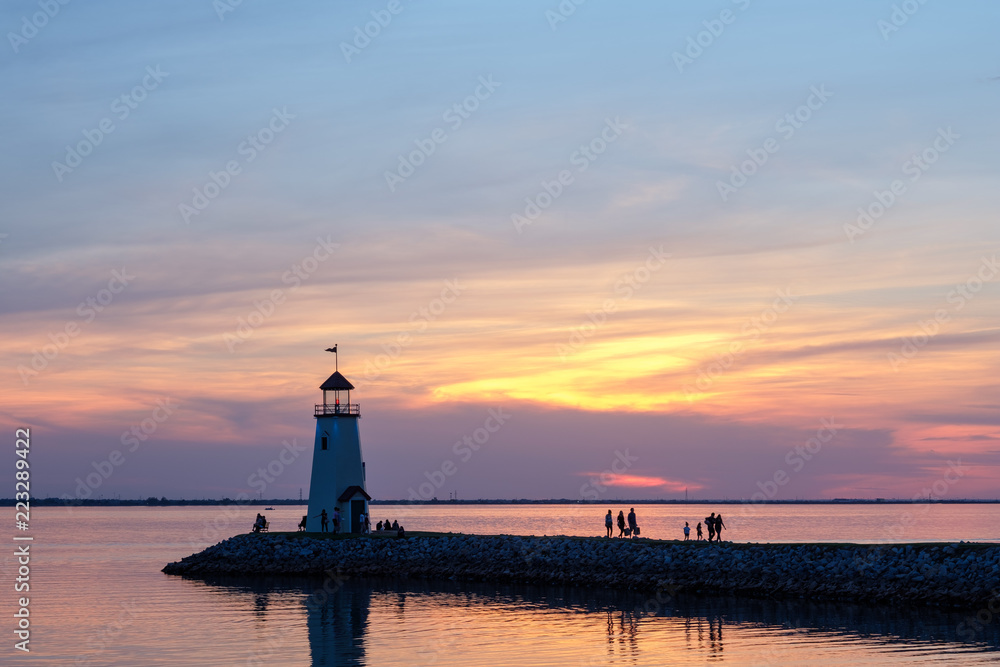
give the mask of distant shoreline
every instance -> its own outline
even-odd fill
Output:
[[[763,505],[870,505],[955,504],[1000,504],[1000,499],[879,499],[766,500],[754,501],[743,499],[670,500],[613,499],[591,500],[549,499],[541,500],[519,499],[512,500],[496,499],[461,500],[371,500],[371,505],[584,505],[742,505],[746,504]],[[114,507],[153,506],[157,507],[176,506],[225,506],[237,504],[249,506],[308,505],[308,499],[285,499],[251,500],[241,503],[229,498],[205,500],[167,499],[99,499],[67,500],[59,498],[38,498],[30,500],[33,506]],[[12,498],[2,498],[0,506],[14,506],[16,501]]]

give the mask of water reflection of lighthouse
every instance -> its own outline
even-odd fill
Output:
[[[337,369],[320,387],[323,393],[323,403],[315,405],[316,429],[309,496],[307,532],[319,532],[322,528],[320,515],[325,511],[330,520],[330,529],[335,508],[339,509],[341,520],[341,532],[361,533],[363,526],[360,516],[368,514],[368,502],[371,498],[366,491],[365,466],[362,456],[359,431],[360,405],[350,403],[350,391],[355,388],[339,371],[339,362]],[[327,349],[336,355],[337,347]]]
[[[368,617],[371,604],[372,591],[366,586],[344,586],[328,577],[323,586],[314,591],[306,601],[308,636],[312,665],[337,665],[350,666],[366,664],[365,655],[365,640],[368,630]]]

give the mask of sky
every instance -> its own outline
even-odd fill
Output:
[[[1000,8],[995,2],[720,0],[709,2],[305,2],[188,0],[153,6],[120,0],[65,4],[17,0],[0,7],[3,150],[0,154],[0,351],[3,373],[0,430],[31,429],[31,493],[36,497],[294,498],[308,493],[318,387],[334,369],[333,343],[341,372],[355,384],[369,492],[377,499],[427,497],[608,499],[995,498],[1000,449],[998,171],[1000,66],[995,38]],[[14,472],[13,453],[0,459],[2,473]]]

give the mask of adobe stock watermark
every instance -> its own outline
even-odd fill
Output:
[[[310,451],[310,446],[299,445],[294,437],[291,442],[284,440],[277,456],[248,476],[246,485],[255,490],[262,496],[269,485],[274,484],[281,475],[296,462],[303,453]],[[241,523],[249,519],[249,513],[245,510],[252,497],[245,491],[241,491],[231,504],[226,505],[210,520],[204,520],[201,538],[210,544],[217,542],[222,536],[228,532],[233,523],[237,521]],[[193,539],[189,539],[190,546],[197,550],[202,546]],[[249,528],[249,522],[245,525]]]
[[[481,426],[475,429],[469,434],[464,435],[453,444],[452,451],[462,464],[467,463],[472,459],[476,452],[480,451],[499,430],[512,418],[512,414],[507,413],[501,408],[488,410],[488,415]],[[425,471],[424,475],[428,481],[422,482],[415,490],[412,486],[408,488],[409,495],[408,500],[413,501],[429,500],[436,496],[437,491],[441,489],[447,481],[457,473],[460,467],[450,458],[443,461],[437,469],[430,471]]]
[[[915,505],[921,509],[914,512],[908,509],[902,512],[895,523],[884,528],[884,541],[889,542],[902,540],[908,529],[915,525],[919,519],[929,512],[931,504],[944,498],[951,492],[951,488],[963,478],[967,471],[967,466],[959,459],[955,461],[947,461],[948,466],[939,478],[929,485],[922,488],[912,499]]]
[[[623,451],[616,449],[614,458],[609,468],[596,475],[591,476],[589,480],[580,487],[579,492],[581,499],[600,500],[601,496],[607,492],[609,487],[613,486],[618,477],[622,475],[634,466],[639,461],[639,457],[630,455],[628,448]]]
[[[734,340],[724,352],[715,354],[716,360],[698,369],[698,376],[693,386],[685,385],[683,390],[689,402],[695,395],[706,391],[721,377],[734,366],[738,359],[749,347],[751,343],[757,340],[775,324],[781,315],[787,312],[802,295],[793,295],[790,286],[776,292],[777,296],[770,305],[764,308],[758,316],[752,317],[741,327],[740,334],[746,340]]]
[[[912,336],[903,338],[898,353],[893,352],[887,353],[887,361],[894,372],[898,372],[900,368],[911,360],[930,342],[937,336],[944,324],[951,321],[953,313],[957,313],[982,290],[984,286],[995,278],[1000,270],[1000,265],[995,254],[991,258],[982,257],[980,267],[964,281],[954,286],[946,296],[946,302],[952,306],[950,310],[946,308],[937,308],[932,317],[916,323],[920,331]]]
[[[426,138],[413,140],[416,148],[405,155],[399,153],[396,171],[385,171],[384,176],[389,190],[394,193],[398,185],[404,182],[436,152],[438,146],[449,139],[449,132],[457,131],[463,124],[479,108],[481,103],[489,99],[502,84],[493,80],[493,74],[478,77],[478,84],[469,96],[445,109],[441,117],[444,122],[448,124],[448,130],[436,126]]]
[[[71,0],[38,0],[37,4],[41,11],[34,12],[31,16],[22,16],[20,29],[16,33],[10,30],[7,35],[14,53],[18,54],[21,47],[25,45],[32,39],[38,35],[40,31],[48,25],[50,21],[60,13],[63,6],[68,5]]]
[[[32,356],[29,365],[19,364],[16,369],[24,386],[28,386],[30,379],[36,377],[69,346],[71,340],[82,333],[84,325],[92,323],[136,277],[128,274],[124,265],[121,270],[112,270],[106,287],[101,289],[94,296],[89,296],[77,306],[76,313],[80,319],[67,321],[61,330],[48,333],[49,343],[31,350]]]
[[[854,224],[844,224],[843,229],[849,241],[853,244],[856,238],[863,235],[898,202],[900,197],[908,191],[907,183],[901,179],[894,179],[886,190],[873,190],[874,200],[865,207],[859,207],[857,211],[858,215]],[[937,129],[937,136],[929,146],[919,153],[913,154],[901,167],[902,173],[909,178],[909,183],[915,183],[939,160],[941,156],[948,151],[961,136],[953,131],[950,127]]]
[[[622,634],[627,633],[634,638],[638,625],[647,616],[656,617],[666,610],[667,615],[672,615],[675,595],[682,590],[679,586],[665,579],[661,579],[656,582],[657,586],[655,593],[646,599],[641,605],[637,605],[630,611],[623,608],[617,611]],[[592,656],[586,660],[582,659],[577,663],[577,667],[604,667],[618,662],[609,660],[609,654],[606,648],[599,653]],[[609,626],[609,644],[613,635]],[[625,618],[628,618],[628,626],[625,626]],[[701,631],[699,627],[699,641],[701,637]],[[755,667],[759,664],[754,662]]]
[[[243,0],[213,0],[212,5],[221,23],[225,20],[226,14],[234,12],[243,4]]]
[[[339,45],[346,62],[351,63],[353,58],[361,54],[372,42],[376,38],[392,23],[394,17],[399,15],[405,9],[405,5],[399,0],[389,0],[384,9],[370,11],[373,20],[367,22],[362,26],[355,25],[351,42],[341,41]]]
[[[614,284],[614,292],[618,297],[605,299],[598,310],[585,312],[586,320],[583,324],[573,327],[566,343],[557,343],[555,347],[560,360],[565,361],[584,346],[608,320],[609,316],[617,311],[620,305],[626,302],[666,264],[667,259],[671,257],[671,253],[664,253],[662,243],[659,248],[649,247],[647,259],[632,271],[621,276]]]
[[[966,641],[974,641],[979,633],[983,632],[987,626],[991,624],[996,616],[1000,616],[1000,592],[997,588],[993,588],[990,593],[991,597],[985,603],[984,607],[977,611],[976,616],[967,616],[964,620],[960,622],[956,628],[956,633],[958,637]]]
[[[115,98],[110,105],[110,110],[114,117],[108,116],[100,120],[93,129],[83,129],[82,133],[84,138],[74,145],[66,145],[65,162],[53,161],[51,165],[58,182],[62,183],[66,176],[82,165],[84,159],[93,153],[97,147],[102,144],[106,137],[117,129],[114,120],[124,121],[148,98],[149,93],[157,89],[169,73],[161,71],[160,66],[146,66],[146,73],[138,84],[129,91]]]
[[[554,10],[550,9],[545,11],[544,16],[551,30],[555,32],[559,24],[566,22],[576,11],[578,7],[584,4],[588,0],[561,0]]]
[[[804,443],[789,449],[784,458],[784,463],[791,468],[791,473],[782,468],[777,468],[770,478],[755,483],[759,490],[750,497],[749,501],[742,504],[740,518],[745,518],[750,515],[756,514],[756,505],[774,499],[778,494],[780,488],[786,485],[797,474],[803,470],[807,463],[820,453],[824,445],[832,441],[840,430],[845,428],[845,425],[836,423],[835,417],[820,419],[820,425],[814,435],[808,438]]]
[[[138,601],[134,598],[128,602],[121,602],[119,606],[120,610],[113,621],[109,621],[93,636],[86,642],[90,652],[77,655],[76,659],[72,664],[76,666],[82,666],[94,664],[92,661],[105,651],[108,647],[116,643],[125,630],[134,624],[140,611],[145,611],[145,608],[139,606]]]
[[[336,571],[329,569],[325,570],[326,577],[322,586],[316,589],[306,600],[306,607],[311,612],[315,612],[328,603],[330,596],[335,595],[351,578],[342,572],[339,565]]]
[[[780,140],[772,136],[763,141],[760,147],[747,149],[748,159],[731,166],[728,182],[716,181],[716,187],[723,202],[727,202],[730,196],[746,185],[751,178],[767,163],[771,156],[779,151],[781,147]],[[819,111],[833,95],[824,84],[810,87],[810,93],[804,103],[791,112],[785,114],[775,122],[774,128],[781,136],[782,140],[789,141],[813,116],[814,112]]]
[[[898,31],[926,4],[928,0],[904,0],[897,4],[893,4],[892,11],[887,19],[878,19],[876,25],[885,42],[889,41],[890,35]]]
[[[687,38],[687,44],[683,51],[674,51],[672,55],[673,61],[679,72],[683,73],[685,67],[691,65],[704,54],[705,50],[711,47],[725,31],[726,27],[735,23],[739,15],[729,8],[721,10],[717,18],[702,21],[704,29],[694,35]],[[741,12],[749,8],[752,0],[730,0]]]
[[[65,493],[60,497],[64,500],[72,501],[70,507],[88,498],[104,484],[127,459],[126,453],[131,454],[136,452],[176,411],[180,404],[169,398],[157,399],[157,404],[151,412],[149,416],[134,424],[127,430],[122,432],[120,439],[123,448],[112,450],[107,458],[91,463],[94,470],[83,478],[77,477],[76,482],[75,496]]]
[[[183,202],[178,205],[178,212],[185,223],[190,224],[191,218],[200,215],[231,183],[233,178],[241,174],[244,166],[252,162],[284,131],[296,116],[287,112],[287,106],[280,110],[273,108],[271,117],[263,127],[248,136],[237,146],[236,153],[243,159],[235,158],[227,161],[219,171],[209,171],[207,181],[200,187],[194,187],[190,204]]]
[[[253,308],[246,317],[238,317],[236,327],[233,333],[225,332],[223,338],[231,354],[235,352],[238,345],[252,337],[255,331],[269,319],[286,299],[285,289],[275,288],[263,299],[254,299]],[[311,253],[292,265],[282,276],[282,283],[290,286],[288,291],[294,291],[318,269],[321,263],[329,259],[340,244],[331,242],[329,234],[326,238],[318,237]]]
[[[448,306],[455,302],[466,288],[456,279],[446,280],[440,294],[425,305],[413,311],[408,319],[409,327],[398,332],[392,341],[382,345],[383,352],[366,361],[364,367],[364,380],[369,381],[374,381],[397,360],[404,350],[414,343],[414,334],[422,333],[447,310]]]
[[[575,176],[571,170],[563,169],[551,181],[541,180],[542,189],[534,196],[525,198],[526,205],[521,213],[513,213],[510,220],[518,234],[523,233],[523,228],[529,226],[563,194],[567,188],[575,182]],[[617,116],[613,119],[605,118],[605,125],[599,134],[588,142],[580,145],[569,157],[570,165],[576,167],[577,173],[583,173],[606,151],[609,145],[615,142],[628,127]]]
[[[584,473],[590,479],[579,488],[579,499],[584,500],[598,501],[611,487],[616,486],[619,479],[639,461],[640,457],[631,455],[627,447],[624,451],[616,450],[609,466],[598,474]],[[547,542],[542,539],[527,539],[523,538],[517,541],[517,548],[525,562],[530,564],[534,561],[539,559],[543,560],[547,557],[548,547]]]

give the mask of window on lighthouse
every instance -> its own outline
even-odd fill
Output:
[[[327,448],[328,440],[326,436],[322,436],[321,439],[321,446],[322,450],[327,450]]]

